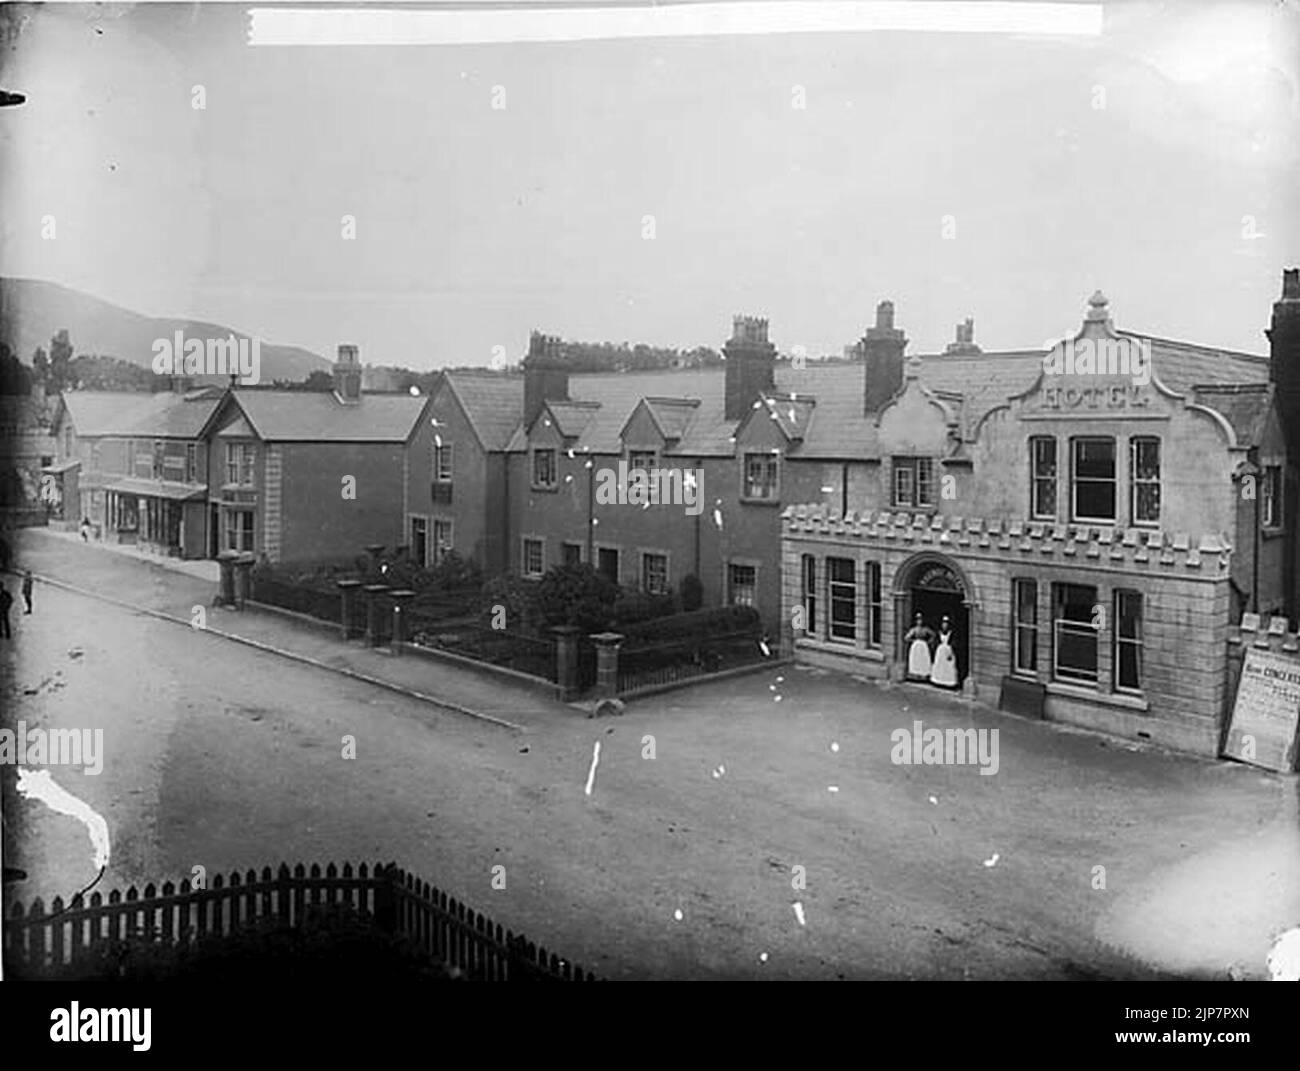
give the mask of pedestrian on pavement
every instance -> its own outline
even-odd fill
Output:
[[[0,582],[0,617],[2,621],[3,639],[11,639],[11,626],[9,616],[10,608],[13,602],[13,597],[4,584]]]
[[[83,542],[88,542],[90,530],[90,523],[88,518],[83,517],[80,528],[80,534]]]
[[[21,593],[26,605],[24,614],[32,614],[32,605],[33,577],[30,569],[26,569],[24,572],[21,585]]]

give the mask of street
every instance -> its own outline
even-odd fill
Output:
[[[44,582],[46,576],[185,617],[194,579],[102,550],[25,531],[17,555],[38,574],[34,615],[15,615],[15,639],[4,648],[5,725],[104,729],[103,774],[53,767],[53,778],[108,819],[113,855],[99,891],[265,865],[395,861],[502,924],[607,978],[1054,979],[1224,975],[1231,964],[1258,978],[1272,933],[1300,919],[1300,849],[1295,780],[1232,763],[1195,760],[968,707],[929,691],[878,686],[792,665],[631,702],[625,716],[598,720],[497,683],[479,682],[480,706],[526,727],[513,731]],[[14,793],[15,767],[4,768],[5,864],[25,868],[30,879],[6,887],[6,903],[69,896],[96,876],[84,827]],[[1001,732],[998,774],[982,777],[977,766],[894,765],[890,734],[919,720],[939,728],[972,725]],[[421,661],[424,693],[475,695],[473,673]],[[240,615],[209,608],[214,629]],[[585,791],[597,740],[601,746],[589,796]],[[267,625],[287,634],[302,627],[278,619]],[[355,737],[355,759],[343,758],[345,736]],[[505,889],[493,888],[495,866],[505,867]]]

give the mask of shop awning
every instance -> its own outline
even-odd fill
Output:
[[[206,497],[207,490],[205,485],[196,485],[172,481],[142,479],[138,478],[119,478],[106,481],[102,488],[107,491],[137,496],[161,498],[179,501]]]
[[[48,465],[42,467],[41,472],[51,474],[61,474],[73,468],[79,467],[82,462],[78,459],[72,459]]]

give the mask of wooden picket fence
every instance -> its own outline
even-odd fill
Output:
[[[283,862],[274,874],[271,868],[215,876],[207,888],[193,888],[188,878],[180,883],[146,884],[142,894],[133,886],[125,892],[93,893],[86,904],[79,893],[67,907],[57,896],[47,912],[39,897],[27,909],[15,902],[5,926],[3,951],[6,972],[18,977],[38,977],[78,961],[103,944],[135,938],[172,944],[199,938],[226,936],[263,918],[299,926],[314,907],[348,905],[389,932],[412,939],[427,953],[475,980],[541,980],[592,981],[596,977],[499,925],[393,864],[353,867],[349,864],[290,868]]]

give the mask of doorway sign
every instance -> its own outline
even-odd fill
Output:
[[[1297,728],[1300,723],[1300,660],[1274,652],[1247,648],[1245,655],[1224,751],[1225,756],[1278,772],[1288,772],[1294,769],[1296,761]]]

